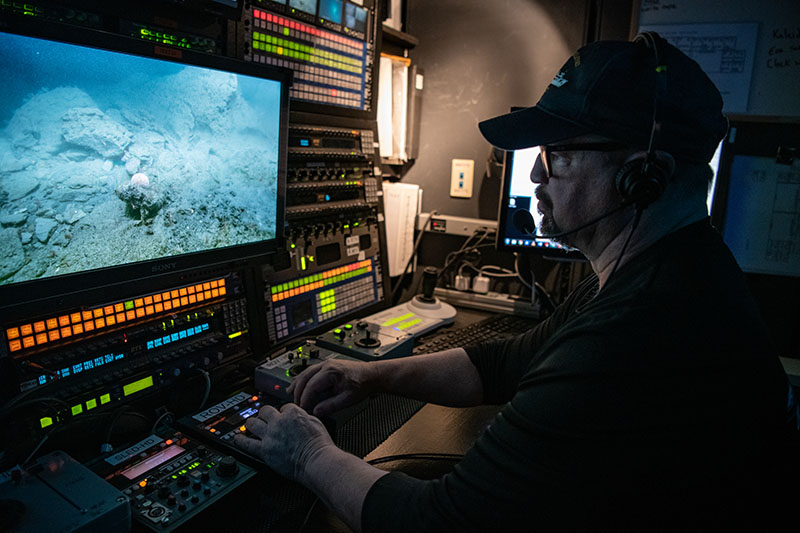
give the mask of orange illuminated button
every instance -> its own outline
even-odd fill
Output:
[[[139,481],[139,486],[143,488],[147,485],[147,481],[146,479]]]
[[[172,444],[173,444],[173,440],[171,439],[169,439],[165,441],[165,444],[168,446]]]
[[[93,310],[93,316],[96,318],[98,318],[103,316],[103,310],[102,308],[98,308]]]
[[[216,433],[217,430],[215,428],[211,428],[208,430],[212,433]]]
[[[66,326],[70,324],[70,319],[68,315],[63,315],[65,316],[60,316],[58,319],[59,326]]]
[[[27,336],[22,339],[24,348],[28,348],[34,346],[35,344],[34,338],[31,336]]]
[[[257,395],[255,395],[251,398],[253,402],[258,401],[259,397]]]
[[[45,331],[46,329],[45,322],[43,321],[39,321],[33,324],[35,333],[40,333]]]
[[[247,426],[243,425],[239,428],[241,432],[245,432],[246,431],[246,427]]]
[[[20,334],[18,328],[10,328],[8,329],[7,330],[7,340],[11,340],[19,338]]]

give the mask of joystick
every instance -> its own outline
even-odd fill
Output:
[[[366,348],[375,348],[381,345],[381,341],[379,339],[371,337],[371,333],[369,328],[365,328],[365,336],[356,340],[355,343],[359,346]]]

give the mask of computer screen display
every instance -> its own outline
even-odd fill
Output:
[[[265,252],[274,247],[283,224],[288,78],[283,72],[223,58],[169,50],[180,57],[157,58],[152,45],[98,32],[80,32],[81,44],[62,41],[75,30],[62,29],[58,40],[0,31],[0,96],[0,248],[0,287],[135,264],[151,267],[129,272],[132,276]],[[88,38],[104,45],[85,45]],[[167,257],[177,259],[159,266]]]
[[[317,10],[317,0],[289,0],[289,6],[300,11],[314,15]]]
[[[367,9],[348,3],[345,6],[345,27],[360,33],[365,33],[367,24]]]
[[[583,256],[576,250],[568,247],[554,240],[542,236],[540,228],[542,216],[537,210],[535,192],[537,185],[530,180],[530,173],[539,155],[539,146],[505,153],[503,181],[499,213],[497,237],[497,246],[498,250],[525,252],[538,252],[553,257],[567,259],[579,259]],[[526,211],[531,213],[535,224],[535,234],[525,230],[519,225],[520,216]]]
[[[342,16],[343,0],[320,0],[318,16],[321,19],[340,24],[342,23]]]

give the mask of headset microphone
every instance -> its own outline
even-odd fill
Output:
[[[567,231],[551,234],[547,234],[540,236],[543,238],[559,238],[582,230],[597,223],[614,214],[635,203],[634,201],[629,200],[620,203],[609,211],[597,217],[582,225]],[[517,209],[512,218],[513,224],[518,230],[527,235],[535,236],[536,227],[532,215],[528,210],[522,209]]]

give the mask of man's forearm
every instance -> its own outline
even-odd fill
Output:
[[[431,403],[453,407],[467,407],[481,404],[483,397],[483,388],[480,376],[465,351],[461,347],[436,353],[370,363],[375,366],[378,390]]]
[[[334,510],[347,525],[356,532],[361,532],[361,513],[367,494],[374,483],[388,472],[373,467],[362,460],[334,446],[329,446],[319,451],[306,465],[301,482],[318,496],[329,508]]]

